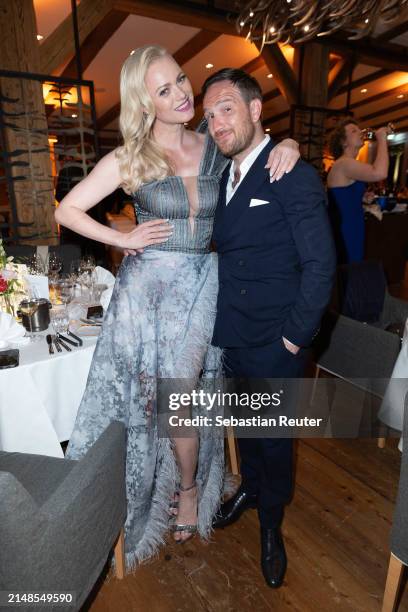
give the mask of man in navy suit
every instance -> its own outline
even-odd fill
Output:
[[[291,172],[278,181],[271,184],[265,165],[274,143],[263,131],[260,119],[262,110],[262,94],[258,82],[243,71],[226,68],[210,76],[203,85],[205,115],[211,135],[224,155],[232,159],[222,177],[213,235],[219,259],[219,290],[213,344],[224,349],[226,376],[233,378],[297,378],[303,376],[306,349],[318,331],[321,318],[330,298],[335,268],[335,252],[326,210],[326,199],[323,186],[315,170],[300,159]],[[261,527],[261,566],[267,584],[275,589],[282,584],[286,569],[286,555],[280,528],[284,510],[292,493],[293,450],[292,439],[240,438],[239,442],[242,482],[238,492],[224,504],[214,522],[214,527],[224,527],[235,521],[248,508],[257,508]]]

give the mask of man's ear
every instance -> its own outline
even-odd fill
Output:
[[[250,111],[250,115],[253,122],[254,123],[258,122],[260,118],[262,111],[262,103],[260,99],[256,98],[254,98],[250,103],[249,107]]]

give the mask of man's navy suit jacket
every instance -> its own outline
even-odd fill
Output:
[[[327,213],[326,196],[321,180],[313,167],[299,159],[292,171],[277,182],[270,183],[268,170],[264,168],[274,144],[271,140],[261,152],[226,206],[226,187],[229,175],[229,165],[225,170],[221,180],[220,193],[215,219],[213,236],[219,260],[219,289],[216,319],[212,343],[221,347],[249,347],[266,345],[283,336],[298,346],[308,346],[318,331],[321,318],[330,298],[335,270],[335,251]],[[268,203],[255,205],[253,199],[263,200]]]

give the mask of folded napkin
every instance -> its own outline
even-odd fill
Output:
[[[34,275],[28,274],[25,276],[25,280],[27,287],[27,291],[32,297],[36,297],[40,298],[49,299],[49,280],[47,276],[41,275]]]
[[[109,305],[113,290],[115,282],[115,278],[113,274],[107,270],[102,267],[97,266],[93,273],[93,279],[95,284],[103,284],[107,285],[107,288],[101,295],[100,301],[105,313]]]
[[[9,314],[4,312],[0,312],[0,348],[4,348],[12,343],[22,345],[29,343],[29,338],[24,337],[26,332],[25,328],[21,325],[17,323],[13,316]]]

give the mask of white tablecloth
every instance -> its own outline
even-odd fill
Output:
[[[395,364],[390,381],[385,394],[378,416],[380,420],[390,427],[399,431],[403,430],[404,406],[405,398],[408,391],[408,319],[405,326],[401,349]],[[400,442],[400,448],[402,451],[402,439]]]
[[[65,351],[53,355],[49,355],[44,333],[44,341],[20,348],[20,365],[12,369],[0,370],[0,450],[32,453],[60,457],[64,456],[59,442],[69,439],[72,432],[77,412],[84,390],[96,342],[96,337],[83,338],[83,347],[73,348],[70,353]]]

